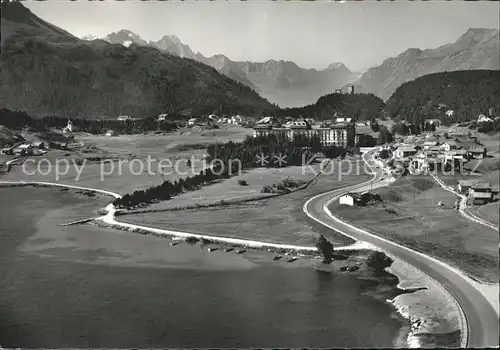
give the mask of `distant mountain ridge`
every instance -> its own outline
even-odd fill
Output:
[[[307,105],[316,102],[319,97],[333,92],[344,85],[357,79],[358,75],[350,71],[344,64],[339,62],[330,64],[328,68],[321,70],[303,68],[290,61],[283,61],[269,60],[265,62],[243,62],[233,61],[223,54],[218,54],[207,58],[199,52],[195,53],[175,35],[167,35],[155,42],[147,42],[138,35],[128,30],[123,29],[117,32],[109,34],[102,39],[111,43],[120,44],[127,46],[133,43],[138,45],[155,47],[164,52],[181,57],[192,59],[213,67],[223,74],[237,81],[250,87],[267,99],[283,107],[291,107]]]
[[[90,117],[115,116],[122,114],[143,116],[167,113],[187,116],[212,113],[254,115],[277,108],[249,88],[220,74],[214,69],[196,61],[162,53],[157,49],[142,45],[142,39],[130,32],[115,33],[110,40],[121,42],[122,45],[111,44],[103,40],[84,41],[39,18],[19,2],[2,2],[2,50],[0,58],[0,108],[25,111],[32,116]]]
[[[434,49],[423,50],[416,48],[408,49],[396,57],[388,58],[380,65],[370,69],[362,75],[360,79],[353,83],[357,92],[374,93],[386,101],[403,83],[408,82],[427,74],[451,71],[466,70],[481,70],[485,69],[494,70],[500,70],[499,29],[472,28],[468,30],[453,43],[447,44]]]

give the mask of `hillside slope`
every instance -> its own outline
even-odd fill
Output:
[[[389,99],[386,104],[386,111],[389,117],[393,118],[398,116],[409,121],[422,123],[425,119],[439,117],[450,122],[457,122],[477,119],[479,114],[488,114],[490,108],[498,114],[500,110],[500,71],[488,70],[467,70],[463,71],[436,73],[423,76],[401,85]],[[452,116],[445,115],[447,110],[453,110]]]
[[[433,49],[422,50],[415,48],[408,49],[397,57],[386,59],[380,66],[372,68],[362,75],[360,79],[354,83],[356,91],[373,93],[385,100],[402,84],[427,74],[449,71],[466,70],[478,70],[483,69],[500,70],[499,30],[474,28],[464,33],[456,42]]]
[[[343,63],[334,63],[325,69],[321,70],[302,68],[293,62],[269,60],[262,62],[243,62],[233,61],[223,54],[219,54],[207,57],[199,52],[195,53],[175,35],[165,35],[158,41],[147,42],[137,34],[124,29],[116,33],[112,33],[104,37],[103,40],[113,43],[129,46],[133,43],[139,45],[155,47],[164,52],[181,57],[190,58],[215,68],[218,72],[252,88],[265,98],[282,107],[289,107],[304,106],[315,102],[321,96],[331,93],[336,89],[357,79],[357,74],[352,72]]]
[[[275,109],[272,105],[249,88],[222,75],[212,68],[192,60],[165,54],[157,49],[132,43],[129,47],[111,44],[101,40],[85,41],[77,38],[35,16],[19,2],[2,4],[2,35],[6,20],[9,34],[2,42],[2,50],[0,62],[0,106],[14,110],[23,110],[33,116],[49,115],[79,117],[114,116],[121,114],[138,115],[152,115],[165,112],[192,115],[210,113],[237,113],[245,115]]]
[[[339,117],[350,117],[356,120],[371,120],[379,116],[385,106],[384,102],[379,98],[372,94],[340,94],[334,93],[323,96],[318,99],[316,103],[297,108],[289,108],[278,111],[277,115],[284,117],[293,116],[297,117],[302,116],[319,120],[331,119],[335,114]]]

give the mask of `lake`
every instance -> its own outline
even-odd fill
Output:
[[[119,348],[142,347],[383,347],[402,346],[408,327],[408,322],[399,317],[385,300],[394,296],[394,288],[381,288],[377,281],[361,279],[354,274],[325,271],[319,260],[309,259],[292,267],[272,262],[272,256],[265,252],[249,252],[248,257],[223,251],[210,252],[198,245],[180,244],[172,247],[168,239],[141,235],[89,225],[65,226],[60,224],[97,215],[96,210],[109,202],[109,198],[96,196],[92,198],[52,188],[0,188],[0,344],[4,347],[90,348],[107,347]]]

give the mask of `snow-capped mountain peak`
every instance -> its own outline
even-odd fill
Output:
[[[147,42],[141,37],[139,35],[132,32],[130,30],[122,29],[122,30],[110,34],[103,38],[103,40],[107,41],[113,44],[120,44],[128,47],[132,44],[135,44],[143,46],[147,45]]]
[[[331,64],[330,64],[327,69],[333,69],[346,68],[346,66],[341,62],[336,62]]]
[[[93,35],[93,33],[92,35],[91,33],[87,35],[82,37],[81,39],[87,41],[92,41],[98,39],[98,37]]]

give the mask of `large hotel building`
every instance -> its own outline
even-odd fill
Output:
[[[274,135],[278,137],[285,137],[293,141],[294,137],[301,135],[310,138],[318,136],[323,146],[342,146],[344,147],[355,146],[356,142],[356,131],[354,123],[334,124],[329,127],[312,127],[306,120],[299,120],[288,123],[281,127],[277,127],[270,121],[272,120],[260,122],[254,126],[254,137]]]

